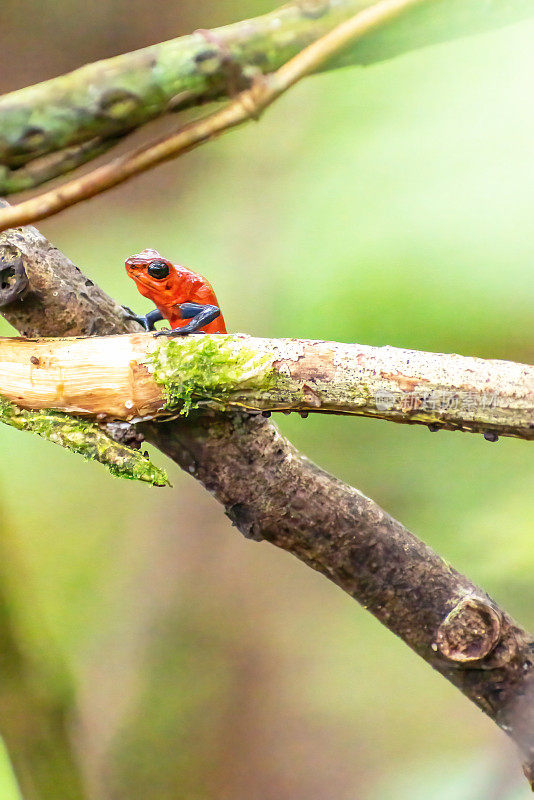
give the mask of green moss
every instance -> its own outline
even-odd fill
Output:
[[[0,421],[18,429],[31,432],[82,456],[88,460],[94,460],[105,465],[114,476],[134,480],[139,480],[163,487],[169,483],[165,472],[154,465],[138,451],[116,442],[94,423],[85,419],[50,410],[32,411],[24,410],[0,396]]]
[[[223,409],[231,395],[237,391],[251,390],[255,393],[268,390],[273,384],[272,354],[260,354],[254,350],[244,347],[237,336],[216,334],[190,337],[167,341],[154,352],[147,367],[152,370],[155,381],[164,388],[167,410],[180,409],[180,413],[185,415],[193,408],[198,408],[200,401],[209,401]]]

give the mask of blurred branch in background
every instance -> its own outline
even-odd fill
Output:
[[[484,434],[492,442],[500,435],[530,440],[534,439],[534,368],[527,365],[394,348],[291,339],[260,339],[240,334],[163,338],[147,333],[123,336],[41,340],[0,339],[0,421],[45,435],[50,427],[59,443],[71,448],[73,435],[87,442],[88,456],[105,462],[120,473],[159,483],[163,477],[143,459],[135,459],[136,451],[128,455],[119,445],[97,444],[98,429],[89,422],[67,416],[73,414],[99,421],[146,421],[178,414],[187,415],[191,409],[222,411],[328,413],[366,416],[400,423],[427,425],[433,430],[444,429]],[[17,306],[9,319],[16,324]]]
[[[523,630],[482,591],[457,572],[369,498],[325,472],[298,453],[268,420],[235,412],[213,419],[205,416],[166,423],[149,423],[139,426],[147,438],[208,489],[224,507],[226,514],[247,538],[269,541],[294,555],[333,581],[375,616],[494,720],[519,746],[529,779],[534,779],[534,643],[531,636]],[[26,297],[5,308],[4,316],[33,335],[62,335],[67,318],[70,332],[85,336],[91,329],[95,334],[108,327],[116,330],[132,324],[99,288],[86,281],[86,296],[81,303],[74,295],[70,312],[66,317],[64,298],[74,294],[72,287],[85,278],[67,258],[30,227],[3,236],[15,236],[24,255],[30,283]],[[34,280],[37,291],[47,293],[48,315],[38,315],[32,298]],[[113,754],[105,753],[98,769],[103,775],[113,770]],[[83,311],[102,302],[95,322]],[[54,304],[58,304],[57,329],[55,323]]]
[[[223,109],[63,186],[0,213],[0,230],[37,221],[112,187],[141,172],[189,150],[257,115],[303,76],[330,66],[371,63],[417,47],[516,21],[534,13],[526,0],[503,0],[488,8],[473,0],[382,0],[372,3],[361,0],[342,0],[333,7],[324,0],[299,0],[268,15],[211,32],[206,31],[79,69],[74,73],[7,95],[0,103],[0,162],[5,166],[0,192],[6,194],[38,185],[99,155],[127,132],[170,109],[174,111],[227,94],[233,95],[241,83],[252,84]],[[50,159],[47,155],[57,150],[65,152]]]
[[[0,230],[34,222],[52,215],[65,208],[103,192],[158,164],[182,154],[251,119],[258,119],[261,112],[304,76],[317,69],[351,42],[395,19],[398,15],[426,0],[380,0],[342,23],[300,52],[275,72],[261,78],[253,78],[251,87],[241,92],[227,106],[207,117],[193,122],[174,133],[140,148],[56,189],[0,212]],[[201,34],[211,45],[214,40],[221,53],[219,60],[234,62],[225,45],[219,44],[215,34],[206,31]],[[236,62],[239,76],[242,67]]]

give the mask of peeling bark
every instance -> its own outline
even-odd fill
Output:
[[[401,423],[430,425],[437,428],[534,439],[534,367],[508,362],[355,344],[291,339],[259,339],[242,334],[180,337],[169,340],[149,334],[124,336],[40,340],[0,339],[0,395],[26,409],[50,409],[108,420],[134,420],[166,416],[174,412],[188,413],[189,408],[225,410],[234,408],[257,413],[269,411],[318,412],[368,416]]]

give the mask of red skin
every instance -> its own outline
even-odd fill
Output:
[[[210,284],[205,278],[183,266],[174,264],[161,256],[156,250],[146,249],[139,254],[129,257],[125,263],[127,273],[135,282],[139,292],[145,297],[152,301],[173,329],[185,326],[191,320],[182,318],[178,305],[187,302],[219,306],[216,296]],[[169,268],[169,276],[163,280],[154,278],[147,273],[148,264],[155,260],[166,262]],[[208,333],[227,333],[222,313],[220,316],[199,330]]]

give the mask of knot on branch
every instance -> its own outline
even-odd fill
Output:
[[[438,629],[435,641],[432,647],[448,660],[460,665],[480,667],[479,662],[486,658],[494,651],[502,636],[502,617],[498,610],[488,601],[476,596],[468,596],[461,599],[458,603],[443,620]]]
[[[22,254],[17,248],[10,246],[5,246],[0,252],[0,307],[4,307],[23,297],[26,293],[29,285],[29,280],[24,265]]]
[[[230,519],[232,523],[243,535],[247,539],[255,541],[263,541],[263,537],[258,525],[254,514],[250,506],[244,503],[236,503],[226,508],[226,516]]]

